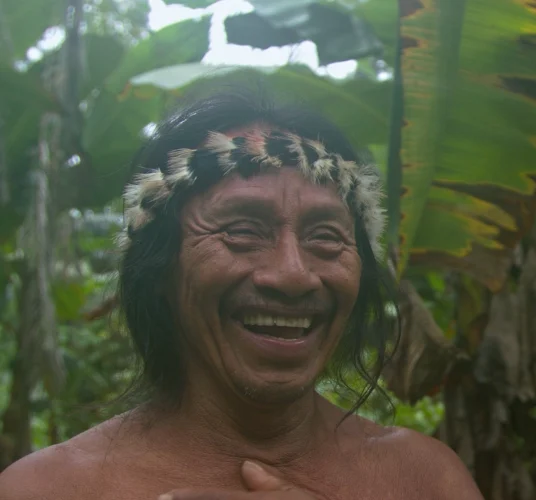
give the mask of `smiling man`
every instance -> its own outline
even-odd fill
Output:
[[[354,415],[347,416],[316,393],[315,385],[322,376],[363,371],[364,334],[374,338],[380,362],[384,357],[386,332],[379,266],[384,218],[379,181],[375,169],[362,164],[338,129],[321,117],[250,96],[214,95],[191,105],[163,122],[138,159],[142,172],[125,191],[127,230],[121,239],[120,298],[128,329],[143,361],[145,379],[153,390],[151,400],[66,442],[25,457],[0,476],[0,500],[145,500],[168,499],[201,500],[338,500],[435,499],[475,500],[482,498],[468,473],[452,451],[437,441],[408,430],[381,427]]]

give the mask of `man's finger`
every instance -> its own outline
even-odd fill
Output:
[[[242,477],[247,487],[252,491],[264,491],[289,490],[294,488],[294,486],[255,462],[249,461],[245,461],[242,466]]]

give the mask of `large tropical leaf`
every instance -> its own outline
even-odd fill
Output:
[[[101,138],[113,139],[114,130],[109,130],[113,123],[117,123],[118,129],[128,127],[137,137],[143,126],[156,119],[152,105],[147,104],[149,98],[154,97],[154,93],[134,90],[131,81],[137,75],[168,66],[199,61],[208,50],[208,37],[210,22],[207,17],[198,21],[190,20],[169,26],[157,32],[131,49],[125,56],[114,72],[109,75],[105,87],[93,104],[84,132],[83,144],[87,151],[91,151],[98,146],[102,146]],[[128,106],[128,101],[137,107],[140,118],[133,123],[124,114]]]
[[[78,204],[97,206],[119,195],[129,175],[129,162],[137,148],[141,145],[143,127],[160,119],[174,93],[160,89],[150,84],[132,84],[131,80],[138,74],[175,64],[179,65],[200,60],[208,49],[208,37],[210,21],[207,17],[200,20],[189,20],[169,26],[153,34],[127,52],[119,65],[108,77],[97,98],[91,103],[83,134],[83,147],[91,159],[91,188],[82,190],[79,194]],[[71,175],[77,175],[76,169]]]
[[[394,64],[395,54],[398,43],[398,9],[396,0],[372,0],[364,2],[357,0],[347,2],[347,0],[335,0],[340,3],[353,5],[355,16],[363,19],[372,25],[375,33],[383,44],[385,49],[384,52],[384,57],[387,62],[392,65]],[[332,3],[332,0],[324,0],[325,3]]]
[[[103,90],[96,101],[84,131],[85,148],[91,159],[91,184],[90,189],[84,189],[79,193],[78,206],[101,206],[115,197],[119,196],[129,176],[130,168],[130,162],[143,139],[142,130],[145,126],[160,119],[166,107],[168,95],[150,86],[140,86],[129,89],[126,94],[118,96],[108,90]]]
[[[317,75],[307,67],[298,65],[279,68],[241,68],[229,66],[211,67],[201,64],[191,64],[171,67],[136,77],[133,82],[152,85],[164,89],[179,89],[183,91],[195,89],[201,94],[206,87],[213,88],[238,86],[260,82],[276,95],[285,98],[299,99],[322,112],[343,128],[348,138],[356,148],[385,143],[387,139],[390,98],[392,86],[390,82],[376,83],[359,79],[339,81]]]
[[[404,110],[400,156],[402,179],[401,191],[390,192],[391,197],[401,194],[400,207],[399,275],[403,273],[409,259],[418,264],[445,266],[469,272],[493,289],[500,287],[507,269],[509,251],[530,227],[536,207],[536,46],[531,42],[536,34],[536,12],[529,2],[514,0],[430,0],[419,2],[399,0],[401,27],[403,95]]]
[[[210,17],[204,17],[198,20],[188,20],[165,27],[139,43],[126,54],[121,64],[110,77],[108,84],[110,91],[121,92],[133,76],[155,69],[172,65],[200,61],[208,50],[209,46],[208,34],[210,27]]]
[[[324,65],[336,62],[373,56],[380,57],[383,53],[383,47],[368,23],[354,15],[354,11],[345,6],[332,3],[328,5],[312,0],[303,0],[291,2],[284,0],[251,0],[252,5],[256,8],[254,12],[227,18],[225,21],[228,43],[248,45],[264,49],[269,47],[295,44],[305,40],[311,40],[316,44],[319,64]]]

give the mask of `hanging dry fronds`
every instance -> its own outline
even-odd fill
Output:
[[[414,403],[441,384],[450,367],[459,354],[455,346],[447,340],[413,285],[408,280],[403,280],[400,285],[401,340],[391,361],[384,372],[385,378],[388,386],[400,399]]]

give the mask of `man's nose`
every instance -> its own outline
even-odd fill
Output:
[[[292,231],[282,231],[276,245],[269,254],[264,254],[266,261],[262,262],[253,274],[253,282],[256,287],[281,294],[291,298],[298,298],[321,288],[322,284],[320,277],[309,268],[297,237]]]

